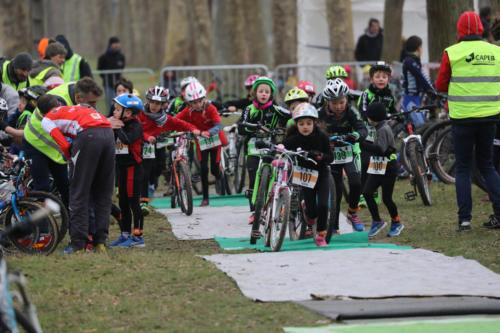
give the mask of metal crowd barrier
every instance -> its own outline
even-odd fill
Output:
[[[268,75],[269,71],[267,66],[260,64],[254,64],[250,65],[224,65],[202,66],[170,66],[164,67],[161,71],[161,79],[162,85],[175,95],[179,95],[179,85],[182,79],[188,76],[194,76],[204,85],[207,90],[207,95],[208,99],[220,102],[245,97],[247,93],[244,87],[244,81],[248,76],[253,74],[264,75]]]

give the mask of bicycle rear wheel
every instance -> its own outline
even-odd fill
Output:
[[[236,163],[235,167],[234,184],[235,192],[240,194],[243,190],[245,182],[246,172],[246,161],[245,156],[246,158],[244,146],[245,145],[241,144],[238,150]]]
[[[423,201],[424,205],[428,206],[432,205],[432,201],[429,186],[429,182],[427,176],[427,172],[423,152],[419,147],[419,142],[416,140],[411,140],[407,142],[407,147],[408,157],[411,167],[411,173],[413,176],[418,190]]]
[[[300,206],[301,200],[301,191],[299,186],[292,187],[292,192],[290,202],[289,227],[288,227],[290,240],[292,241],[299,240],[301,227],[304,221],[302,214],[302,210]]]
[[[327,222],[328,222],[327,228],[327,232],[325,240],[328,244],[334,231],[339,232],[339,221],[338,217],[339,213],[336,211],[340,208],[337,205],[337,196],[336,187],[337,185],[331,173],[330,173],[328,178],[329,186],[329,209]]]
[[[40,221],[35,227],[31,228],[30,233],[24,236],[14,235],[8,236],[13,245],[21,251],[30,254],[44,254],[48,255],[54,251],[59,241],[58,226],[53,216],[50,213],[46,218]],[[23,199],[16,202],[20,218],[23,218],[29,216],[39,209],[43,207],[41,204],[32,200],[25,200]],[[23,222],[19,221],[12,206],[9,206],[5,212],[4,221],[5,227]]]
[[[52,193],[43,191],[31,191],[26,193],[26,196],[22,199],[29,200],[34,199],[43,205],[46,199],[50,199],[56,202],[60,206],[60,210],[57,214],[52,214],[58,226],[59,237],[58,242],[60,242],[65,236],[68,229],[70,217],[69,218],[69,213],[62,201],[58,196]]]
[[[430,162],[431,168],[438,178],[443,182],[447,184],[455,184],[455,158],[453,142],[451,134],[451,126],[443,131],[435,141],[431,150],[429,162]]]
[[[270,245],[271,251],[276,252],[280,250],[284,240],[289,219],[290,209],[290,191],[286,188],[280,190],[276,209],[275,209],[277,216],[272,216],[267,218],[271,218],[270,223]],[[272,207],[271,210],[272,213]]]
[[[186,164],[182,161],[176,162],[176,170],[179,181],[179,186],[177,192],[178,196],[178,202],[181,209],[187,216],[191,215],[193,211],[193,200],[191,180],[189,172],[188,172]]]

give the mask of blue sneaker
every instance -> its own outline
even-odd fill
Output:
[[[391,225],[390,231],[387,234],[387,236],[391,237],[398,236],[404,228],[404,226],[402,223],[398,222],[396,223],[392,222]]]
[[[62,254],[71,254],[72,252],[72,248],[71,243],[68,243],[67,247],[59,252]]]
[[[145,244],[143,236],[135,236],[135,235],[131,237],[132,241],[131,247],[145,247]]]
[[[372,237],[374,236],[387,225],[383,220],[379,221],[373,221],[371,227],[371,228],[368,233],[368,237]]]
[[[131,237],[130,237],[126,240],[118,245],[118,246],[122,248],[126,248],[131,247],[134,241],[133,236]]]
[[[124,242],[130,238],[130,236],[126,236],[122,234],[116,239],[116,240],[108,244],[109,247],[114,247],[119,245]]]
[[[348,213],[347,216],[347,218],[352,225],[353,230],[359,232],[364,231],[364,226],[356,213],[351,213],[353,214]]]

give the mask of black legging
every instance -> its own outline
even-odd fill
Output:
[[[373,221],[381,221],[379,213],[378,206],[374,200],[373,195],[376,190],[380,185],[382,188],[382,200],[384,204],[387,208],[392,219],[397,218],[398,214],[397,207],[392,198],[392,196],[396,179],[396,175],[378,175],[368,174],[366,182],[363,190],[363,194],[372,217]]]
[[[335,165],[331,165],[332,174],[334,178],[336,186],[337,203],[337,207],[339,207],[342,197],[343,175],[343,169],[347,176],[349,187],[349,198],[348,200],[349,208],[353,209],[357,209],[361,193],[361,174],[359,169],[356,165],[354,161],[344,164]]]
[[[201,151],[201,158],[200,165],[202,188],[203,200],[208,200],[209,196],[208,167],[208,161],[210,157],[210,167],[212,175],[217,179],[221,178],[220,177],[219,163],[217,161],[217,155],[220,148],[221,147],[217,148]]]
[[[140,195],[141,200],[146,200],[149,196],[149,187],[156,163],[156,159],[143,159],[142,162],[143,172],[143,176],[142,178]]]
[[[317,223],[317,232],[326,231],[326,223],[328,215],[329,203],[329,193],[328,170],[324,169],[319,171],[317,183],[313,189],[304,187],[302,189],[303,194],[306,206],[306,215],[310,218],[318,218]]]
[[[134,229],[143,229],[143,217],[140,205],[140,195],[141,183],[143,179],[143,171],[142,166],[140,163],[139,165],[126,168],[117,168],[119,193],[119,204],[122,215],[120,226],[121,232],[126,232],[131,233],[132,216],[133,214],[134,225]]]

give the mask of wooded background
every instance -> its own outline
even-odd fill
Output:
[[[0,55],[10,58],[25,50],[37,56],[36,42],[40,37],[64,34],[76,52],[90,59],[95,59],[105,51],[110,36],[118,36],[122,41],[122,51],[127,56],[127,67],[148,67],[158,69],[167,65],[250,64],[262,63],[271,68],[282,63],[297,63],[297,0],[84,0],[0,0]],[[457,41],[456,23],[461,13],[473,9],[473,0],[427,0],[428,29],[430,61],[440,61],[443,49]],[[330,32],[331,62],[354,60],[353,53],[357,36],[353,36],[351,0],[326,0],[327,19]],[[383,59],[387,61],[398,60],[401,49],[402,15],[404,0],[385,0],[384,31]],[[500,0],[479,0],[480,6],[491,5],[494,16],[500,14]]]

